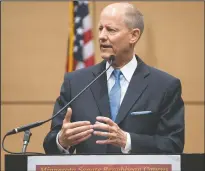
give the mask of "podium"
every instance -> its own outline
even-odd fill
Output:
[[[160,155],[156,154],[156,155],[151,154],[135,155],[131,154],[127,155],[92,155],[76,155],[78,154],[72,155],[10,155],[6,154],[5,157],[5,170],[8,171],[188,171],[190,170],[195,171],[200,171],[204,170],[203,166],[204,158],[203,154],[192,154],[170,155]]]

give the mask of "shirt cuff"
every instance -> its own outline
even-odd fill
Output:
[[[56,143],[58,148],[60,152],[66,154],[70,154],[69,151],[69,147],[68,149],[64,149],[60,144],[58,140],[60,131],[59,131],[56,137]]]
[[[131,150],[131,138],[129,133],[127,133],[127,139],[125,148],[121,148],[122,153],[127,154],[129,154]]]

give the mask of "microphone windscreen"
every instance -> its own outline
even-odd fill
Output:
[[[114,61],[116,57],[113,55],[112,54],[109,58],[109,61],[112,62]]]

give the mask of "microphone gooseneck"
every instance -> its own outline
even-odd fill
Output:
[[[52,120],[68,107],[73,101],[77,98],[88,88],[99,78],[110,68],[113,63],[114,59],[115,61],[115,56],[113,55],[111,55],[108,60],[109,60],[110,64],[109,67],[102,72],[94,79],[82,90],[62,108],[50,118],[46,120],[42,121],[35,122],[30,124],[15,128],[10,131],[8,131],[4,137],[2,142],[2,146],[3,150],[9,153],[16,154],[23,154],[21,153],[14,153],[9,151],[4,148],[4,142],[5,138],[9,135],[15,134],[23,131],[29,130],[29,129],[37,127]]]

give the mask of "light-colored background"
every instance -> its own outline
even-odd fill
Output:
[[[60,88],[65,70],[65,66],[68,42],[68,34],[70,24],[68,2],[16,2],[3,2],[1,8],[2,12],[1,41],[1,59],[2,65],[1,76],[2,80],[1,89],[2,94],[1,111],[1,137],[9,130],[16,127],[39,120],[43,120],[51,116],[53,104],[59,93]],[[131,2],[144,14],[145,22],[145,29],[142,37],[136,47],[136,53],[148,64],[165,71],[181,79],[183,90],[183,98],[185,102],[185,120],[186,118],[185,146],[184,153],[200,153],[204,152],[204,52],[204,2],[148,2]],[[32,130],[31,142],[28,147],[28,151],[43,152],[42,142],[50,127],[50,123]],[[90,8],[93,20],[96,63],[100,62],[99,51],[97,40],[97,25],[99,20],[99,16],[101,9],[112,2],[91,2]],[[13,151],[21,151],[23,135],[21,132],[20,134],[8,137],[5,143],[7,148]],[[4,152],[0,154],[4,163]]]

